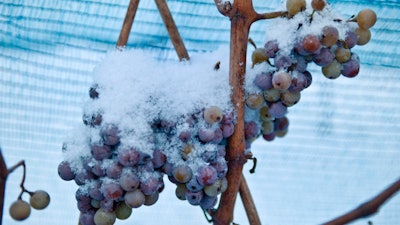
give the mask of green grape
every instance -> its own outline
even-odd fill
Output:
[[[263,94],[266,101],[271,102],[275,102],[279,100],[280,98],[280,91],[274,88],[271,88],[271,89],[264,91]]]
[[[31,193],[30,200],[30,204],[34,209],[38,209],[38,210],[46,208],[49,204],[50,202],[50,198],[49,194],[45,191],[41,190],[37,190],[39,191],[35,191],[32,195]]]
[[[273,132],[274,130],[274,122],[271,120],[267,121],[264,121],[261,126],[262,128],[262,133],[265,134],[269,134]]]
[[[355,32],[357,36],[357,45],[364,45],[368,43],[370,41],[371,37],[371,33],[369,29],[364,29],[359,27],[359,28],[356,29]]]
[[[261,108],[259,112],[260,113],[260,117],[261,121],[271,121],[273,118],[269,112],[269,110],[268,106],[265,106]]]
[[[372,27],[376,23],[377,19],[376,13],[373,10],[369,9],[362,9],[358,14],[356,18],[357,23],[360,28],[364,29],[368,29]]]
[[[152,205],[157,202],[157,201],[159,197],[159,193],[157,190],[156,192],[150,195],[145,195],[145,200],[144,205],[148,206]]]
[[[175,195],[176,195],[178,199],[182,200],[186,200],[186,193],[188,189],[187,188],[185,184],[177,184],[177,186],[175,190]]]
[[[293,16],[299,12],[304,10],[306,7],[306,1],[304,0],[287,0],[286,5],[287,10],[289,15],[292,16]]]
[[[123,202],[120,202],[117,206],[115,212],[116,218],[121,219],[119,220],[124,220],[128,218],[129,218],[132,213],[132,208],[125,204],[127,203]]]
[[[255,94],[249,94],[246,99],[246,105],[251,109],[258,109],[262,107],[262,106],[265,102],[264,98],[262,94],[258,94],[254,93]]]
[[[292,92],[286,91],[288,92],[283,92],[281,95],[281,99],[282,103],[288,107],[295,105],[300,100],[300,96],[301,96],[300,92]]]
[[[133,191],[125,193],[124,200],[125,198],[125,202],[129,207],[133,208],[137,208],[143,205],[145,200],[145,196],[144,195],[139,189]]]
[[[19,199],[11,204],[9,211],[11,217],[15,220],[20,221],[24,220],[29,217],[31,210],[29,203],[21,199]]]
[[[342,47],[338,47],[335,51],[335,58],[338,62],[342,63],[346,62],[350,59],[351,55],[351,53],[350,49]]]
[[[328,78],[329,79],[335,79],[339,77],[341,73],[342,65],[341,63],[336,60],[335,59],[332,63],[326,66],[321,69],[324,76]]]
[[[263,48],[256,48],[252,53],[251,57],[253,65],[261,63],[266,62],[269,60],[269,57],[268,57],[265,49]]]
[[[94,216],[94,221],[96,225],[112,225],[114,224],[116,220],[116,216],[115,212],[108,212],[101,208],[97,210]]]

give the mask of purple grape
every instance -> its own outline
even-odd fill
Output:
[[[351,59],[347,62],[342,64],[342,68],[341,72],[343,76],[350,78],[352,78],[358,75],[360,69],[360,65],[359,61],[358,56],[353,53]]]
[[[218,156],[218,152],[216,150],[212,149],[205,149],[203,153],[201,154],[201,158],[207,163],[215,162],[215,160],[216,160]]]
[[[101,130],[100,129],[100,134],[103,139],[104,144],[107,145],[112,146],[117,145],[120,141],[119,132],[118,127],[114,125],[109,124],[104,126],[103,126]]]
[[[191,177],[193,178],[186,183],[186,188],[191,191],[193,192],[197,192],[202,190],[204,186],[200,185],[195,177]]]
[[[347,31],[346,34],[345,41],[347,49],[348,47],[349,49],[354,47],[355,46],[356,46],[358,40],[357,39],[357,34],[355,32],[351,31]]]
[[[102,201],[101,199],[100,205],[103,210],[107,212],[111,212],[114,211],[115,205],[114,200],[107,199],[103,199]]]
[[[210,128],[200,128],[198,134],[200,142],[201,141],[205,143],[213,141],[213,140],[215,137],[215,133],[214,129]]]
[[[79,221],[81,225],[95,225],[94,220],[94,215],[95,211],[94,210],[90,210],[84,213],[81,213],[80,218],[79,216]]]
[[[166,160],[166,155],[160,150],[157,149],[153,151],[153,158],[151,159],[153,164],[153,167],[156,169],[160,168],[165,164]]]
[[[211,143],[215,144],[219,144],[223,139],[224,137],[221,129],[220,128],[216,128],[214,131],[214,137],[212,141],[211,139]]]
[[[150,177],[142,181],[140,185],[140,189],[144,195],[151,195],[155,193],[158,189],[159,185],[158,179],[154,177]]]
[[[218,174],[216,169],[214,167],[210,166],[200,166],[197,171],[196,178],[199,184],[203,186],[212,184],[216,181],[218,177],[217,174]]]
[[[139,162],[140,156],[139,152],[134,148],[122,148],[118,153],[118,160],[120,164],[127,167],[131,167],[135,165]]]
[[[272,117],[277,118],[281,118],[285,116],[287,112],[287,107],[280,101],[272,103],[271,103],[269,107],[269,113],[270,113]]]
[[[78,188],[75,193],[75,199],[78,201],[82,201],[86,202],[90,204],[91,199],[87,191],[87,189],[81,186],[81,187]]]
[[[208,196],[209,195],[204,195],[201,201],[200,200],[200,205],[203,209],[208,210],[208,209],[212,209],[217,203],[218,198],[216,196],[212,197]]]
[[[291,91],[295,92],[299,92],[305,89],[307,85],[307,80],[306,76],[302,73],[297,71],[293,71],[292,74],[292,78],[291,85],[288,90]]]
[[[187,201],[192,205],[200,205],[200,203],[204,195],[205,194],[201,191],[196,192],[192,192],[188,190],[185,195]]]
[[[178,138],[179,136],[179,138],[182,142],[187,143],[191,138],[191,134],[190,130],[185,130],[181,132],[180,131]]]
[[[304,71],[303,74],[306,78],[307,83],[306,84],[305,88],[308,88],[312,83],[312,76],[310,72],[308,71]]]
[[[274,131],[276,132],[280,131],[284,131],[284,130],[288,129],[289,123],[289,121],[287,117],[282,117],[284,118],[276,118],[274,121]]]
[[[246,121],[244,126],[245,138],[247,140],[255,138],[259,133],[260,128],[259,128],[258,124],[254,121]]]
[[[263,134],[263,139],[267,141],[273,141],[275,138],[276,134],[273,132],[274,133],[267,134]]]
[[[75,177],[75,173],[73,172],[69,162],[67,161],[63,161],[59,164],[58,169],[58,173],[60,177],[61,178],[66,181],[69,181],[74,179]]]
[[[296,55],[295,58],[295,67],[294,69],[300,72],[304,72],[307,69],[308,63],[304,56],[298,55]]]
[[[95,179],[97,177],[91,172],[86,170],[82,170],[82,171],[77,172],[74,178],[75,183],[78,185],[82,185],[91,180]]]
[[[89,195],[92,199],[100,201],[104,199],[104,195],[102,193],[100,189],[101,187],[101,182],[97,181],[95,183],[91,184],[89,189],[88,192]]]
[[[130,170],[124,170],[119,180],[119,183],[122,189],[126,191],[132,191],[138,189],[139,185],[140,185],[140,181],[138,176]]]
[[[233,123],[234,121],[234,114],[232,113],[225,113],[222,118],[222,119],[220,123],[223,124]]]
[[[166,174],[168,176],[172,176],[172,172],[173,166],[170,162],[167,161],[163,166],[162,168],[162,172]]]
[[[94,127],[100,125],[102,121],[102,115],[100,113],[88,114],[84,113],[82,119],[84,124],[88,126]]]
[[[148,154],[144,152],[140,151],[139,152],[139,158],[138,165],[144,165],[150,162],[151,162],[151,156]]]
[[[91,204],[91,199],[90,201],[86,201],[78,200],[77,203],[77,207],[80,212],[85,213],[90,211],[94,209],[93,208]]]
[[[318,53],[314,55],[313,60],[317,65],[322,67],[328,65],[332,62],[335,57],[335,56],[331,51],[329,48],[323,47],[323,49],[322,47]]]
[[[97,99],[99,96],[98,88],[99,88],[98,84],[93,84],[90,88],[89,90],[89,94],[90,98],[95,99]]]
[[[273,58],[277,55],[276,54],[279,50],[279,48],[277,40],[270,40],[266,42],[264,46],[266,53],[266,54],[269,58]]]
[[[228,166],[227,161],[223,158],[217,158],[219,159],[215,162],[211,163],[211,167],[212,166],[216,169],[217,173],[217,177],[220,178],[221,178],[225,177],[228,171]]]
[[[145,200],[144,205],[148,206],[152,205],[156,203],[159,197],[159,192],[156,192],[151,195],[145,195]]]
[[[186,165],[177,165],[179,166],[175,166],[172,171],[172,174],[176,181],[177,181],[180,183],[185,183],[189,181],[192,177],[193,172],[192,171],[190,167]]]
[[[272,88],[272,73],[270,72],[263,72],[261,73],[256,75],[256,76],[253,82],[254,82],[254,84],[262,90],[267,90],[271,88]]]
[[[106,168],[106,173],[107,177],[115,179],[118,179],[120,176],[122,172],[123,166],[117,162],[113,161],[114,162],[109,163]]]
[[[99,177],[102,177],[106,175],[106,171],[105,168],[103,168],[101,161],[93,160],[92,159],[91,165],[92,163],[91,168],[91,172],[95,175]]]
[[[107,159],[111,157],[112,155],[112,150],[109,146],[95,143],[90,146],[91,152],[92,155],[94,159],[99,160]]]
[[[290,56],[282,54],[278,54],[275,58],[274,60],[274,64],[277,69],[287,68],[291,66],[293,64],[293,60],[290,57]]]
[[[229,123],[224,123],[220,125],[220,129],[222,130],[222,134],[223,138],[229,138],[234,132],[234,126],[233,122]]]
[[[123,190],[120,185],[116,182],[103,182],[101,186],[101,190],[105,198],[109,200],[116,200],[123,196],[123,192],[124,194]]]

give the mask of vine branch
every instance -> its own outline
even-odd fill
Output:
[[[398,180],[370,200],[362,204],[356,208],[328,222],[321,224],[324,225],[337,225],[346,224],[361,218],[367,217],[372,215],[378,212],[379,208],[390,198],[399,191],[400,191],[400,179],[398,179]]]

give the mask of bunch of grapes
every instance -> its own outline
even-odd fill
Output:
[[[329,79],[337,79],[340,75],[351,78],[359,74],[360,60],[357,54],[351,51],[355,45],[365,45],[370,40],[371,34],[369,30],[376,22],[376,15],[371,9],[361,10],[355,18],[347,20],[338,19],[333,16],[328,8],[326,1],[322,0],[311,0],[311,9],[307,9],[306,0],[288,0],[286,5],[288,13],[288,17],[282,20],[278,29],[286,31],[288,38],[284,39],[274,38],[267,40],[264,47],[255,49],[252,55],[253,68],[257,64],[263,64],[263,69],[254,68],[251,85],[247,85],[246,106],[246,113],[253,116],[248,116],[245,127],[246,135],[246,141],[250,142],[260,135],[267,141],[273,140],[276,136],[281,137],[286,134],[289,122],[286,116],[287,108],[296,104],[300,99],[302,91],[312,84],[312,75],[307,69],[308,64],[312,62],[321,67],[322,74]]]
[[[141,132],[134,129],[137,124],[127,124],[119,126],[103,119],[104,110],[93,106],[84,111],[83,120],[87,136],[83,138],[82,143],[66,143],[63,148],[65,153],[78,151],[79,158],[66,159],[59,164],[58,171],[60,177],[67,181],[74,180],[79,187],[76,193],[77,206],[81,213],[80,220],[81,225],[105,225],[114,224],[117,219],[127,219],[131,214],[133,208],[137,208],[143,205],[148,206],[154,204],[157,200],[164,187],[163,178],[165,174],[171,182],[177,185],[176,190],[177,199],[186,200],[192,205],[200,206],[205,210],[213,208],[217,202],[218,195],[225,191],[227,187],[226,175],[228,166],[225,160],[225,151],[226,139],[232,135],[234,130],[234,114],[229,110],[225,112],[217,106],[209,106],[175,119],[167,119],[163,112],[156,113],[154,117],[149,119],[148,130],[144,138],[145,145],[138,144],[130,140],[131,135],[136,135]],[[101,97],[101,88],[97,85],[93,85],[88,94],[94,103]],[[157,101],[151,96],[148,101]],[[126,113],[129,117],[129,109]]]
[[[24,220],[28,218],[31,212],[31,208],[38,210],[42,210],[48,206],[50,202],[50,198],[49,194],[45,191],[41,190],[39,190],[32,192],[26,190],[22,191],[28,193],[30,197],[29,200],[29,204],[27,201],[23,200],[21,195],[16,201],[12,203],[9,209],[10,216],[15,220],[20,221]]]

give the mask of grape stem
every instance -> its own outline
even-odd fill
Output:
[[[23,174],[22,179],[20,185],[21,191],[18,197],[18,199],[22,199],[22,194],[25,192],[31,195],[33,193],[25,189],[24,185],[26,174],[26,167],[25,162],[26,161],[22,160],[13,166],[8,169],[7,168],[2,152],[1,147],[0,150],[0,225],[2,224],[3,209],[4,207],[5,189],[6,181],[9,174],[13,172],[18,168],[22,166],[23,168]]]

